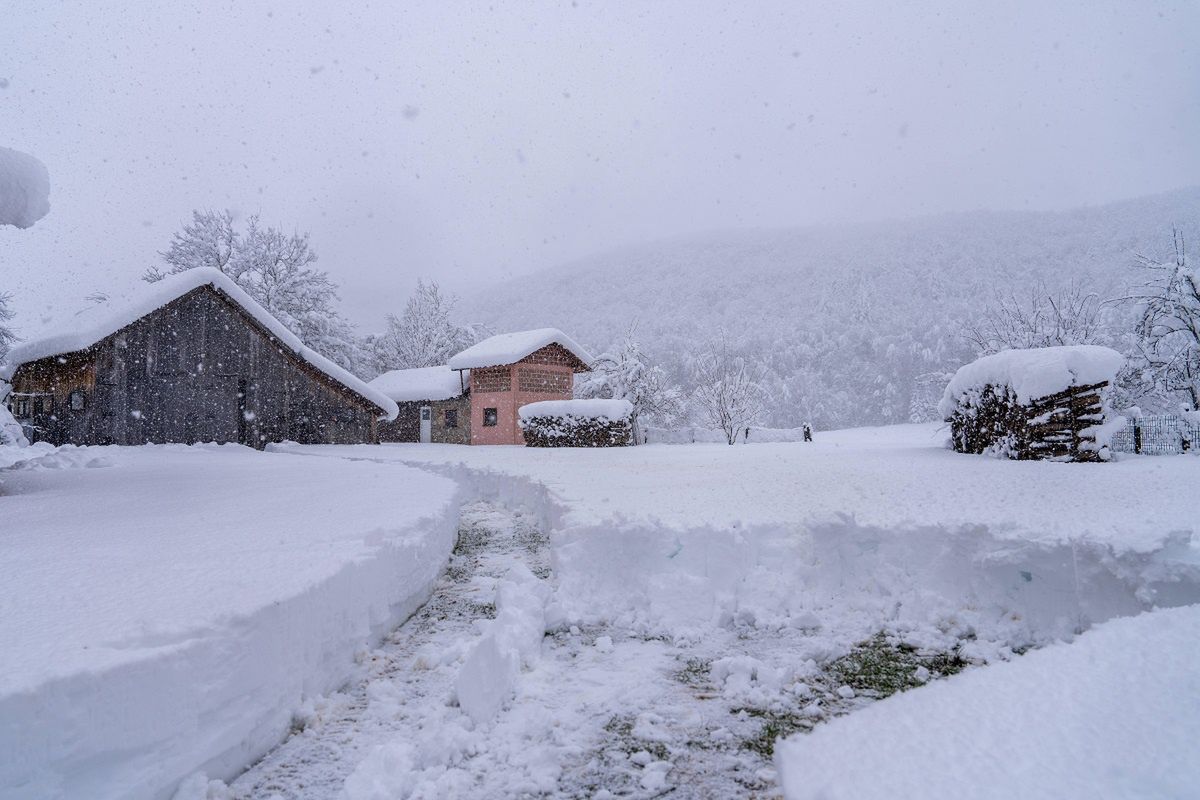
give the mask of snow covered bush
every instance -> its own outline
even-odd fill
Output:
[[[955,451],[1017,459],[1109,460],[1109,440],[1124,424],[1123,418],[1108,419],[1106,394],[1125,360],[1118,352],[1101,346],[1082,345],[1005,351],[981,358],[958,369],[946,389],[938,410],[951,427],[951,442]]]
[[[631,422],[633,407],[629,401],[621,399],[593,399],[589,400],[543,401],[522,406],[518,411],[527,447],[616,447],[630,444],[632,432]]]

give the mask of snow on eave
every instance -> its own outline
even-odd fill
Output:
[[[455,371],[444,365],[439,366],[392,370],[384,373],[370,381],[368,385],[384,394],[396,402],[435,401],[454,399],[463,395],[467,376]]]
[[[563,332],[555,328],[537,329],[499,334],[483,340],[452,357],[447,364],[453,370],[482,368],[512,364],[551,344],[559,344],[583,364],[584,369],[590,368],[592,356]]]
[[[346,370],[305,345],[300,339],[224,274],[213,268],[196,268],[170,276],[158,282],[138,287],[127,298],[114,298],[84,309],[11,348],[5,365],[0,370],[0,379],[10,379],[20,365],[53,356],[85,350],[177,299],[201,287],[210,286],[238,307],[296,357],[380,409],[389,421],[399,415],[395,402]]]

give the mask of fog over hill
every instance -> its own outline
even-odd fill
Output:
[[[720,233],[663,241],[616,250],[489,287],[462,300],[462,316],[504,330],[551,325],[563,328],[592,349],[604,350],[634,322],[643,348],[685,382],[687,357],[724,331],[739,349],[766,362],[771,400],[767,424],[791,427],[809,418],[820,427],[905,421],[928,413],[928,396],[940,373],[957,367],[973,353],[959,333],[961,324],[992,302],[998,287],[1025,293],[1041,279],[1050,289],[1080,279],[1103,298],[1116,297],[1135,277],[1134,252],[1166,256],[1171,246],[1171,226],[1180,226],[1190,241],[1200,242],[1200,187],[1116,203],[1061,212],[976,212],[871,224]],[[1123,309],[1109,310],[1113,331],[1124,329]]]

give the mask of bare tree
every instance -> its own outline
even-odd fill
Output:
[[[1139,314],[1137,329],[1139,341],[1136,355],[1159,388],[1170,394],[1184,393],[1193,410],[1200,410],[1200,278],[1188,262],[1184,237],[1178,229],[1173,229],[1174,257],[1165,261],[1142,255],[1137,256],[1138,263],[1145,271],[1146,279],[1138,289],[1120,300],[1136,305]]]
[[[325,272],[313,266],[319,257],[311,248],[307,234],[287,234],[278,229],[262,226],[258,214],[247,218],[244,234],[236,229],[231,211],[194,211],[192,221],[175,234],[167,250],[159,253],[169,267],[165,272],[157,267],[148,268],[143,277],[147,282],[156,282],[169,275],[200,267],[216,269],[227,275],[255,300],[293,332],[309,347],[354,371],[362,360],[360,348],[351,325],[337,310],[337,287]]]
[[[648,417],[667,422],[674,420],[682,411],[682,397],[679,388],[670,382],[664,370],[660,366],[649,364],[635,337],[636,326],[630,326],[620,344],[593,360],[591,371],[583,374],[577,391],[584,397],[626,399],[634,406],[631,422],[633,444],[639,444],[642,439],[640,423]]]
[[[706,423],[723,431],[729,444],[733,445],[741,432],[759,420],[765,408],[766,393],[762,386],[764,374],[762,366],[732,352],[726,338],[722,337],[706,351],[695,358],[692,367],[694,389],[693,400],[701,417]]]
[[[964,326],[963,335],[983,356],[1004,350],[1080,344],[1099,344],[1105,339],[1101,300],[1096,293],[1087,291],[1082,283],[1074,280],[1058,291],[1052,291],[1041,280],[1030,289],[1027,299],[1021,299],[1014,291],[1006,295],[997,291],[993,304],[984,311],[980,319]]]
[[[419,280],[415,291],[409,299],[401,316],[388,315],[386,333],[372,339],[370,344],[379,371],[435,366],[445,364],[450,357],[478,341],[487,334],[486,329],[478,325],[460,325],[451,318],[457,300],[454,296],[443,294],[438,284]]]

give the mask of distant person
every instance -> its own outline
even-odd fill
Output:
[[[750,434],[750,427],[746,427],[744,433],[744,443],[748,443]]]
[[[808,442],[813,442],[812,430],[811,426],[808,422],[803,425],[803,441]]]

